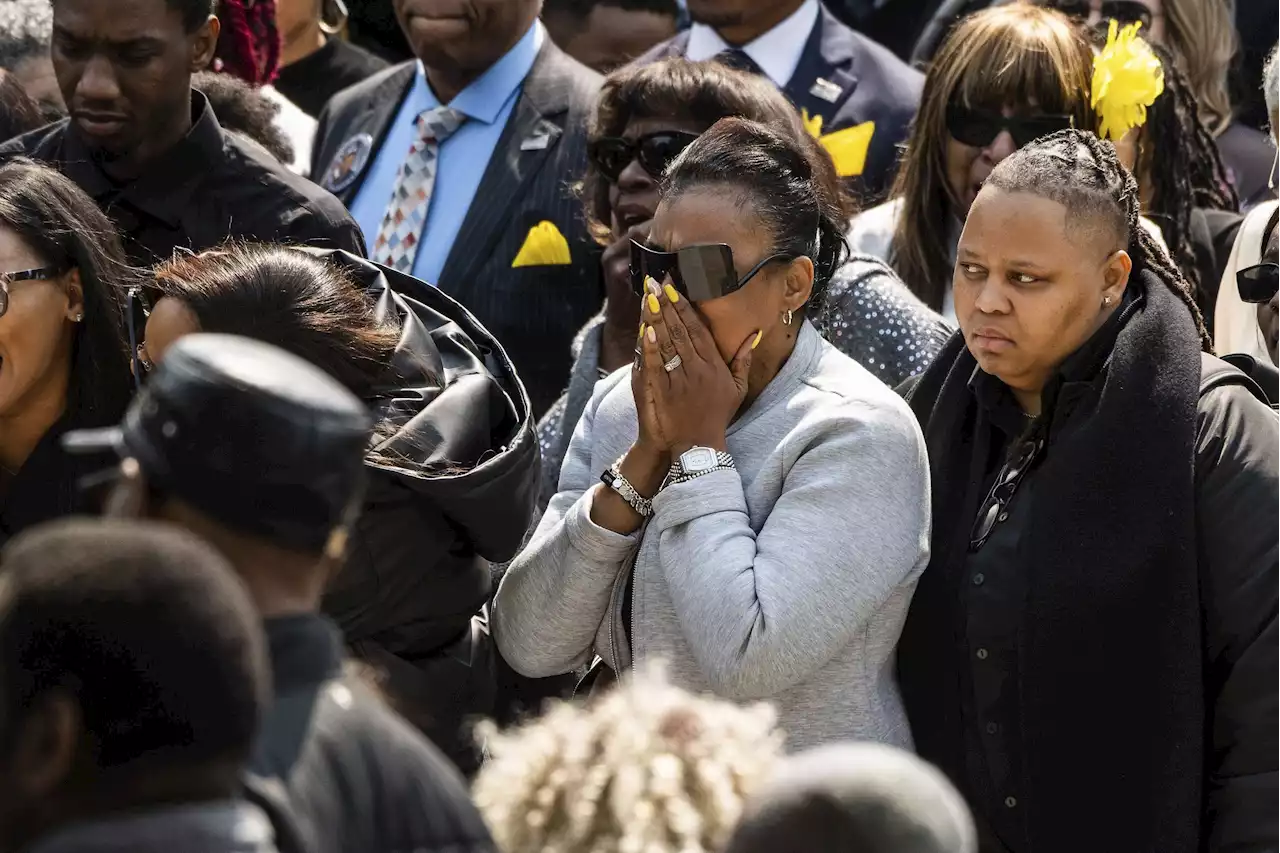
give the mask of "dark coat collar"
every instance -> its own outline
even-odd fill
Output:
[[[859,78],[859,58],[863,52],[862,37],[834,16],[825,5],[821,5],[818,20],[811,31],[796,69],[783,91],[798,109],[805,109],[812,115],[822,115],[830,119],[837,114],[856,88]],[[641,65],[686,54],[690,34],[686,29],[653,49],[635,61]],[[817,91],[825,91],[826,97],[818,95]]]
[[[343,650],[341,633],[328,618],[313,613],[269,618],[264,621],[275,691],[279,695],[312,688],[341,675]]]
[[[65,173],[91,196],[105,206],[118,201],[124,201],[175,228],[201,181],[224,156],[225,135],[205,96],[196,90],[191,91],[192,126],[185,138],[149,162],[141,177],[119,185],[108,177],[101,165],[101,154],[92,150],[71,121],[66,126],[62,160]]]
[[[1134,285],[1126,290],[1120,305],[1089,339],[1063,361],[1047,383],[1042,393],[1042,420],[1050,424],[1058,423],[1070,414],[1071,405],[1097,377],[1107,360],[1122,329],[1144,302],[1143,287],[1135,275]],[[1020,434],[1026,421],[1009,388],[997,377],[975,368],[969,383],[976,399],[997,427],[1011,437]]]

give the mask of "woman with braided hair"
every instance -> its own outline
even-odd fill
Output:
[[[960,330],[908,394],[928,444],[933,495],[930,561],[917,588],[898,649],[899,680],[918,752],[947,772],[973,806],[986,851],[1061,853],[1100,849],[1192,853],[1204,849],[1277,849],[1276,667],[1278,427],[1275,417],[1246,378],[1207,354],[1210,343],[1188,283],[1138,221],[1139,189],[1108,141],[1068,129],[1026,145],[993,169],[971,206],[959,241],[953,287]]]
[[[282,52],[282,39],[277,26],[277,0],[217,0],[216,12],[222,27],[215,54],[213,70],[232,75],[255,88],[280,108],[277,124],[288,139],[294,151],[294,159],[286,165],[296,173],[306,175],[309,169],[311,149],[317,126],[315,119],[278,91],[274,85],[280,67]]]

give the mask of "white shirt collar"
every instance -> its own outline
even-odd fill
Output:
[[[779,88],[784,88],[789,82],[800,62],[806,42],[818,20],[820,9],[819,0],[806,0],[796,11],[773,28],[741,48]],[[707,60],[732,47],[709,25],[696,23],[691,26],[685,57],[693,62]]]

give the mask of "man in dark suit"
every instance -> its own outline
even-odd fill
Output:
[[[843,24],[817,0],[687,0],[693,26],[636,60],[643,63],[679,55],[695,61],[714,59],[768,76],[808,118],[810,129],[822,137],[856,128],[828,146],[842,176],[850,180],[850,187],[867,202],[883,195],[892,181],[897,159],[897,150],[918,107],[924,77],[881,46]]]
[[[508,350],[529,393],[535,414],[545,412],[568,381],[572,337],[603,302],[598,249],[589,238],[580,205],[570,187],[585,170],[585,128],[601,78],[557,49],[538,20],[540,0],[475,0],[466,15],[441,17],[440,4],[425,0],[394,0],[395,12],[419,60],[396,66],[336,95],[321,114],[313,158],[312,177],[346,203],[366,236],[371,258],[436,285],[468,307]]]

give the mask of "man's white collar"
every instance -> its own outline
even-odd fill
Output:
[[[773,28],[741,48],[780,89],[786,86],[798,67],[807,41],[818,19],[820,8],[819,0],[806,0],[796,11]],[[702,61],[712,58],[731,47],[714,29],[704,24],[695,23],[691,28],[685,55],[690,61]]]

